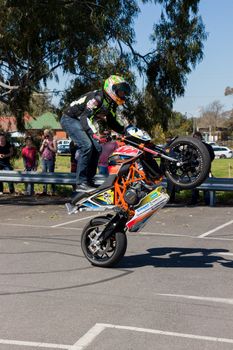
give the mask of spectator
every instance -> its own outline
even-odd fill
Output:
[[[203,141],[202,135],[200,132],[196,131],[193,135],[193,137],[198,139],[201,140],[206,147],[208,151],[210,156],[211,162],[214,160],[215,156],[213,149],[211,146]],[[193,189],[192,192],[192,196],[190,204],[192,205],[196,205],[199,199],[199,190],[197,189]],[[209,205],[210,201],[210,194],[208,190],[205,190],[203,191],[204,195],[204,201],[206,205]],[[209,177],[212,177],[211,168],[209,170]]]
[[[169,203],[174,204],[176,200],[176,192],[178,192],[178,187],[167,178],[167,190],[170,198]],[[172,142],[172,138],[170,136],[166,141],[166,145],[163,147],[165,147],[171,143]]]
[[[33,140],[31,136],[27,136],[25,139],[25,147],[23,147],[22,152],[23,161],[24,165],[24,170],[27,171],[35,171],[37,170],[38,162],[38,153],[36,148],[33,143]],[[34,193],[34,184],[28,183],[29,184],[25,184],[25,194],[26,194],[30,195]]]
[[[53,173],[55,168],[55,161],[56,157],[57,145],[56,140],[54,140],[53,134],[51,130],[45,128],[43,136],[43,140],[40,149],[42,164],[42,172],[48,172]],[[47,185],[44,185],[42,195],[46,195],[47,193]],[[55,185],[53,184],[51,185],[52,189],[52,195],[56,194],[55,193]]]
[[[7,141],[6,136],[4,133],[0,133],[0,170],[13,170],[12,165],[11,167],[10,161],[13,155],[13,146]],[[14,193],[15,192],[14,185],[13,183],[10,183],[8,184],[10,193]],[[3,194],[3,184],[4,183],[0,182],[0,194]]]
[[[71,173],[76,173],[77,169],[78,159],[79,154],[77,145],[72,141],[70,143],[70,152],[71,156],[70,157]],[[75,192],[76,188],[76,185],[73,185],[73,189]]]
[[[101,139],[100,140],[102,148],[102,150],[99,159],[98,166],[99,174],[102,175],[107,176],[109,175],[108,170],[108,159],[115,149],[118,148],[118,144],[116,141],[112,141],[111,135],[109,132],[105,132]]]

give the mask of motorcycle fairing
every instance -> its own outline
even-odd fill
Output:
[[[112,205],[114,202],[114,193],[113,189],[110,189],[106,191],[100,193],[94,197],[95,202],[96,202],[101,205]]]
[[[134,216],[126,223],[126,225],[130,232],[135,232],[142,228],[150,217],[158,210],[166,205],[166,204],[169,200],[169,197],[166,191],[163,187],[159,186],[148,194],[147,196],[143,198],[135,210]]]
[[[95,193],[87,198],[84,199],[80,201],[78,207],[78,211],[98,211],[111,210],[115,207],[114,202],[114,190],[115,189],[111,188],[101,192]]]

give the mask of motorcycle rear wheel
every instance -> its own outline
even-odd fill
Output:
[[[111,218],[102,216],[96,218],[92,220],[84,227],[81,238],[81,247],[83,252],[85,256],[92,265],[100,267],[111,267],[117,264],[121,260],[125,253],[127,248],[127,238],[125,232],[113,232],[111,236],[102,242],[97,240],[99,236]]]
[[[175,163],[165,159],[164,166],[165,164],[165,174],[168,180],[181,189],[192,189],[198,186],[205,180],[209,173],[211,166],[211,161],[209,153],[204,143],[197,139],[190,137],[181,137],[174,140],[169,147],[169,155],[172,157],[177,159],[178,163]],[[183,165],[178,165],[179,161],[183,163]]]

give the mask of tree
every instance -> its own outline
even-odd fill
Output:
[[[217,128],[218,127],[222,126],[225,120],[222,116],[223,105],[217,100],[215,100],[205,108],[202,108],[201,112],[201,116],[198,121],[198,126],[201,127],[207,127],[205,128],[211,127],[211,128],[214,134],[215,133]]]
[[[229,87],[226,87],[225,90],[224,94],[226,95],[224,96],[232,95],[233,93],[233,88]]]
[[[193,123],[192,119],[191,119],[179,112],[173,112],[171,117],[168,123],[168,127],[167,136],[171,137],[178,136],[183,136],[189,134],[191,134],[193,130]]]
[[[115,40],[121,40],[125,37],[132,44],[134,37],[134,33],[132,29],[132,18],[138,13],[139,9],[135,1],[126,0],[122,1],[114,0],[108,1],[102,0],[96,2],[69,0],[25,0],[20,3],[16,0],[0,0],[0,90],[1,94],[0,101],[8,105],[17,118],[19,129],[23,129],[23,114],[29,107],[30,97],[34,91],[40,91],[43,85],[46,85],[47,79],[57,78],[56,72],[58,67],[62,67],[63,72],[70,72],[78,75],[86,71],[91,57],[91,49],[101,47],[107,42]]]
[[[108,44],[104,44],[102,47],[94,48],[95,47],[90,48],[90,58],[88,64],[88,66],[83,69],[79,76],[70,82],[70,87],[64,93],[60,102],[60,108],[74,100],[79,96],[89,91],[94,90],[98,88],[101,89],[103,85],[105,79],[112,74],[117,73],[123,75],[130,83],[133,91],[137,90],[136,89],[135,82],[135,77],[130,71],[130,60],[129,55],[125,54],[122,60],[121,54],[116,47],[112,48]]]
[[[58,79],[57,70],[60,67],[64,73],[73,73],[78,77],[73,81],[80,93],[86,87],[96,86],[97,81],[102,82],[105,73],[127,73],[133,83],[133,74],[129,72],[135,65],[141,73],[147,73],[148,81],[146,99],[150,95],[150,99],[154,101],[154,109],[150,118],[152,122],[156,116],[166,129],[174,99],[183,94],[187,76],[194,67],[202,58],[202,43],[206,38],[203,25],[198,14],[198,8],[199,0],[154,0],[155,4],[159,3],[163,9],[161,21],[157,24],[152,38],[155,49],[144,56],[134,50],[135,34],[133,26],[133,21],[140,11],[137,0],[101,0],[93,2],[85,0],[26,0],[22,1],[14,0],[0,0],[0,14],[1,18],[0,29],[0,101],[8,105],[17,118],[19,129],[23,129],[23,114],[30,108],[30,98],[34,92],[39,92],[45,87],[48,80],[54,78]],[[70,98],[63,97],[64,102]],[[75,93],[70,90],[70,96]],[[144,3],[153,1],[143,0]]]
[[[174,100],[179,96],[184,94],[188,75],[191,71],[203,57],[203,41],[207,38],[202,21],[198,14],[198,8],[199,0],[189,1],[191,0],[159,0],[158,2],[164,5],[164,9],[162,13],[160,22],[154,28],[154,33],[152,36],[153,42],[157,44],[157,49],[152,56],[147,68],[148,85],[147,88],[152,96],[158,101],[159,108],[157,114],[164,110],[171,110]],[[162,126],[166,131],[168,124],[168,118],[162,118]]]

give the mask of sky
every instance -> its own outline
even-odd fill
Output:
[[[224,91],[227,86],[233,87],[233,72],[232,68],[233,60],[233,47],[232,43],[233,29],[233,22],[232,18],[233,10],[233,0],[200,0],[199,13],[201,15],[208,37],[204,44],[204,58],[196,67],[188,77],[188,81],[185,90],[185,95],[175,101],[173,109],[182,113],[186,113],[188,117],[198,117],[202,108],[205,108],[213,102],[218,100],[223,106],[223,112],[233,108],[233,96],[224,96]],[[152,4],[147,4],[143,5],[140,1],[141,12],[135,22],[136,42],[136,48],[140,53],[144,54],[150,51],[153,47],[149,37],[153,30],[153,23],[157,23],[160,16],[160,8]],[[65,90],[68,87],[71,77],[61,77],[59,86],[52,82],[47,86],[51,89]],[[138,79],[137,85],[142,86],[142,80]]]
[[[184,97],[176,99],[173,109],[182,113],[187,113],[188,117],[198,117],[202,108],[205,108],[213,102],[217,100],[223,105],[223,111],[233,109],[233,96],[224,96],[224,91],[227,86],[233,87],[233,72],[232,68],[233,62],[233,47],[232,43],[233,27],[233,22],[232,18],[233,10],[233,0],[200,0],[199,13],[201,15],[208,37],[204,44],[204,58],[196,67],[188,77],[188,80]],[[136,22],[137,50],[144,52],[152,47],[147,34],[152,32],[153,24],[159,17],[158,11],[153,4],[141,5],[141,13]]]

